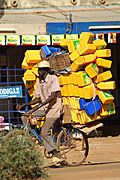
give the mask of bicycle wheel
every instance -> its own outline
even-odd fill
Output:
[[[87,157],[89,149],[88,140],[86,134],[78,129],[73,127],[69,127],[71,128],[63,128],[59,134],[57,140],[57,148],[60,152],[62,156],[65,160],[68,166],[77,166],[83,163]],[[75,137],[74,132],[78,132],[76,133],[80,136],[78,138],[76,135]]]

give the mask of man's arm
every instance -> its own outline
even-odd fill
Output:
[[[33,113],[34,112],[41,107],[49,103],[54,99],[57,99],[57,97],[60,97],[60,91],[55,91],[57,92],[52,92],[51,94],[43,103],[36,106],[31,110],[28,112]]]
[[[39,98],[35,98],[35,99],[27,103],[21,104],[17,104],[16,109],[19,110],[22,108],[27,107],[25,106],[29,106],[39,103],[41,103],[41,99]]]

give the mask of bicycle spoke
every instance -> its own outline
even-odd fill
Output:
[[[58,147],[58,148],[60,151],[64,159],[65,158],[66,160],[68,165],[73,166],[79,165],[83,163],[85,160],[88,154],[88,143],[87,138],[84,133],[81,132],[80,137],[81,138],[76,138],[74,137],[72,132],[73,132],[71,128],[71,131],[67,132],[69,131],[65,130],[61,131],[58,137],[57,143]],[[74,129],[75,131],[75,128]],[[80,134],[80,131],[79,132]]]

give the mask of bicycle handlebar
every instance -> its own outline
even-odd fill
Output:
[[[19,110],[17,111],[21,114],[26,114],[30,115],[30,113],[26,111],[23,111]]]
[[[18,110],[18,111],[20,114],[24,114],[28,115],[33,114],[28,111],[23,110],[22,112],[22,110]],[[39,109],[42,105],[43,104],[40,104],[35,107],[33,112],[34,112]]]

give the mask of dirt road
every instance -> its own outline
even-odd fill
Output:
[[[113,137],[109,136],[111,137],[90,138],[89,139],[89,154],[87,159],[85,163],[82,165],[78,167],[68,167],[52,169],[49,169],[50,180],[92,180],[90,179],[99,180],[120,180],[120,136]]]

